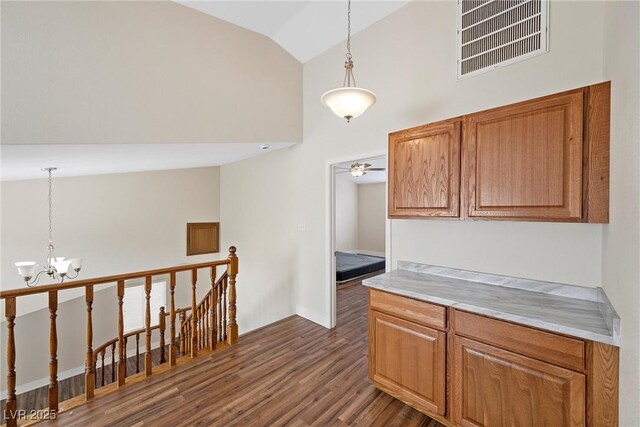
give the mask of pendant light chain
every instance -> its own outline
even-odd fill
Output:
[[[345,65],[345,75],[343,83],[343,87],[349,87],[356,86],[355,78],[353,72],[353,64],[351,50],[351,0],[348,0],[348,8],[347,19],[348,23],[347,28],[348,32],[347,43],[347,49]]]
[[[351,0],[348,0],[348,12],[347,16],[348,20],[348,27],[347,48],[347,52],[346,56],[348,61],[351,61],[352,57],[351,50]]]
[[[52,242],[52,171],[50,168],[48,171],[48,187],[49,185],[48,194],[48,198],[49,218],[49,243],[51,246]]]

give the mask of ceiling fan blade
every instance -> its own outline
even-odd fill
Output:
[[[365,170],[370,171],[384,171],[387,169],[385,168],[368,168]]]

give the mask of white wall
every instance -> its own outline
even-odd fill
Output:
[[[53,179],[53,236],[57,255],[71,258],[80,256],[85,258],[81,277],[88,278],[211,260],[226,256],[226,248],[219,254],[186,257],[186,222],[219,221],[219,167],[91,176]],[[47,180],[28,180],[24,181],[4,181],[0,183],[0,229],[2,236],[0,258],[2,290],[24,287],[13,262],[31,260],[40,263],[45,255],[48,231],[47,200]],[[46,306],[46,298],[42,295],[20,298],[17,303],[18,316]],[[60,302],[79,295],[80,291],[68,291],[59,295]],[[53,282],[44,278],[40,283],[44,284]]]
[[[295,295],[296,259],[301,256],[299,247],[294,237],[302,224],[295,215],[300,203],[292,194],[291,188],[301,179],[292,165],[283,166],[276,151],[261,156],[221,167],[220,213],[221,217],[221,247],[237,245],[239,260],[239,269],[237,289],[237,321],[240,335],[295,313],[294,308]],[[268,184],[260,180],[268,180]]]
[[[186,222],[219,221],[219,167],[53,179],[53,196],[54,240],[58,255],[73,257],[82,255],[85,259],[81,278],[89,278],[213,260],[227,256],[226,248],[219,253],[186,257]],[[5,181],[0,184],[0,231],[2,236],[0,257],[2,290],[24,287],[13,263],[19,260],[41,260],[47,241],[47,180],[25,181]],[[49,316],[45,294],[17,299],[18,316],[16,322],[17,382],[19,386],[48,375]],[[70,290],[59,293],[58,325],[59,355],[59,373],[84,364],[85,310],[83,290]],[[117,303],[114,286],[95,293],[93,317],[95,346],[117,335],[116,323]],[[176,291],[176,307],[190,306],[190,281],[187,273],[179,273]],[[203,270],[199,278],[199,299],[209,288],[208,275]],[[4,341],[6,324],[0,324]],[[4,350],[0,366],[6,366]]]
[[[621,62],[638,46],[620,41],[635,39],[627,34],[634,26],[634,14],[619,10],[619,6],[607,5],[607,62],[621,63],[607,68],[603,60],[605,11],[604,2],[553,1],[550,5],[550,53],[459,82],[455,78],[455,2],[413,2],[353,37],[354,68],[360,85],[378,93],[378,104],[348,125],[319,103],[320,95],[340,82],[344,51],[341,44],[304,65],[304,144],[260,158],[222,167],[222,206],[227,204],[231,184],[235,193],[272,194],[275,202],[256,206],[250,197],[232,199],[244,216],[234,219],[222,212],[222,220],[234,223],[235,236],[242,236],[243,250],[259,255],[260,259],[246,258],[241,271],[248,276],[264,278],[264,286],[275,290],[274,276],[278,277],[278,288],[295,287],[295,312],[321,324],[330,325],[329,267],[327,263],[329,214],[327,206],[330,161],[385,151],[388,132],[442,119],[599,82],[614,78],[614,115],[622,110],[622,92],[627,103],[638,99],[627,81],[637,77],[637,71]],[[505,222],[392,220],[392,261],[407,260],[587,286],[606,286],[624,322],[621,374],[622,381],[621,414],[622,425],[638,425],[637,365],[638,347],[631,328],[637,327],[638,295],[636,241],[634,235],[637,222],[637,133],[637,112],[629,110],[627,123],[615,115],[612,148],[612,225]],[[259,225],[260,233],[256,244],[249,236]],[[617,142],[616,135],[628,135],[627,146]],[[281,196],[297,202],[277,203]],[[263,242],[278,242],[266,251]],[[291,252],[280,251],[279,247],[296,248]],[[305,223],[305,231],[298,231],[301,223]],[[625,19],[615,20],[619,12]],[[278,276],[270,267],[277,266]]]
[[[337,174],[335,184],[336,234],[336,250],[341,251],[346,251],[359,249],[359,187],[361,187],[350,179],[348,174]]]
[[[322,93],[340,83],[344,52],[341,44],[304,65],[304,143],[263,157],[222,167],[222,220],[233,224],[234,236],[246,243],[241,250],[259,254],[260,262],[247,256],[243,265],[244,274],[262,278],[265,286],[271,287],[269,266],[278,265],[280,275],[291,280],[279,286],[295,286],[295,310],[320,324],[329,325],[329,268],[327,264],[329,212],[327,207],[329,163],[333,160],[385,152],[388,132],[458,115],[603,81],[603,2],[551,2],[551,51],[547,54],[457,83],[455,77],[455,2],[413,2],[353,37],[353,50],[358,84],[376,92],[380,100],[369,111],[349,124],[333,115],[319,100]],[[575,224],[398,220],[391,223],[392,262],[402,259],[591,286],[601,283],[601,225]],[[251,197],[226,197],[232,193],[269,195],[295,201],[256,206]],[[264,243],[277,241],[277,245],[297,248],[291,257],[277,250],[257,251]],[[239,204],[233,209],[243,211],[242,217],[232,218],[224,213],[231,202]],[[255,244],[250,233],[259,227],[260,233]],[[305,223],[305,232],[298,231],[300,223]]]
[[[301,140],[302,66],[298,61],[268,38],[171,1],[2,1],[2,138],[4,144],[145,143],[274,142],[297,142]]]
[[[376,184],[364,184],[358,185],[358,237],[359,249],[370,251],[385,252],[386,203],[386,183],[378,183]]]
[[[640,226],[639,222],[640,204],[640,109],[639,105],[640,95],[639,85],[640,71],[640,8],[638,2],[607,1],[605,8],[604,78],[612,80],[611,131],[611,184],[610,223],[603,227],[603,247],[602,251],[603,287],[621,317],[620,388],[620,426],[640,426]]]

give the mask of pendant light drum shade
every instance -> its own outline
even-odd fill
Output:
[[[371,106],[376,103],[376,95],[372,92],[366,89],[355,87],[342,87],[327,91],[322,95],[321,100],[324,105],[329,107],[337,116],[345,118],[348,121],[361,115]]]

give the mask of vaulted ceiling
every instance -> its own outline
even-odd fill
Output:
[[[301,62],[305,62],[346,39],[346,27],[347,1],[323,0],[308,1],[298,0],[281,1],[277,0],[247,1],[175,0],[179,3],[269,37]],[[352,0],[352,34],[357,32],[376,22],[408,3],[404,0],[388,1]]]

